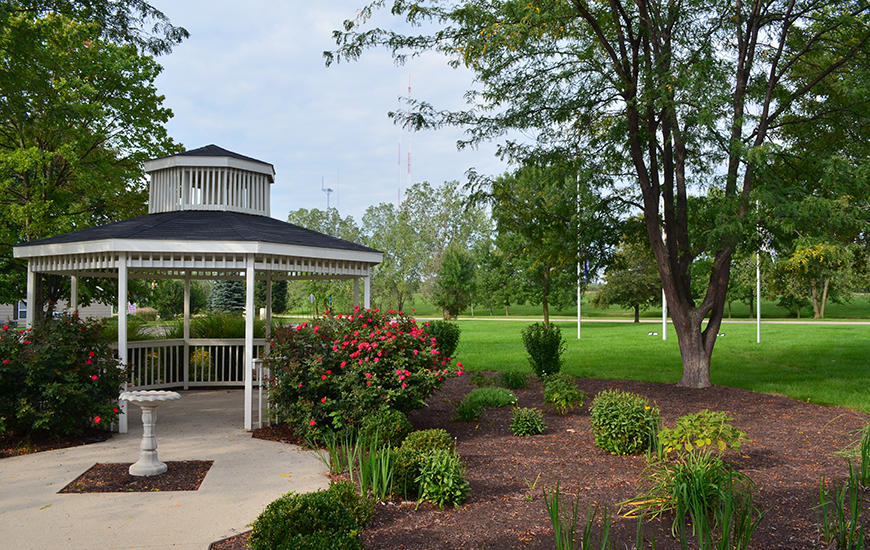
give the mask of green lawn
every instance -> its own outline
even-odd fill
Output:
[[[832,302],[827,303],[825,320],[852,319],[870,319],[870,294],[857,294],[848,302],[840,304]],[[591,292],[583,296],[581,310],[583,318],[633,319],[633,311],[615,306],[604,309],[593,308],[589,303]],[[405,305],[406,312],[418,316],[438,316],[442,313],[422,296],[416,296],[412,302]],[[541,317],[541,306],[536,304],[513,305],[510,309],[510,317]],[[762,318],[788,318],[788,312],[772,301],[762,300]],[[731,315],[733,319],[754,319],[754,311],[750,313],[749,306],[735,301],[732,305]],[[576,310],[573,305],[568,307],[558,308],[551,307],[551,316],[576,318]],[[661,307],[653,307],[641,312],[641,319],[661,319]],[[476,317],[489,317],[489,309],[477,306],[474,311]],[[504,307],[492,310],[495,317],[505,317]],[[802,310],[802,318],[812,318],[812,307]],[[470,317],[472,312],[468,308],[461,316]],[[728,311],[726,307],[725,316],[728,319]]]
[[[726,324],[714,350],[711,376],[714,384],[740,387],[759,392],[783,394],[793,398],[821,404],[841,406],[870,413],[870,326],[818,325],[762,325],[762,344],[755,344],[755,325]],[[582,326],[582,340],[576,340],[576,322],[557,322],[566,340],[565,370],[575,376],[608,379],[632,379],[657,382],[677,382],[681,375],[680,357],[675,334],[670,326],[667,342],[659,336],[649,336],[647,332],[660,330],[660,325],[624,323],[589,323]],[[521,340],[521,331],[526,323],[505,321],[460,321],[462,334],[457,356],[467,370],[510,371],[530,371]]]

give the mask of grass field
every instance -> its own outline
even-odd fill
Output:
[[[848,302],[840,304],[831,302],[827,303],[825,320],[850,319],[870,319],[870,294],[857,294]],[[604,309],[593,308],[589,303],[591,292],[583,296],[581,307],[582,316],[586,318],[603,318],[626,319],[633,318],[633,311],[614,306]],[[416,296],[412,303],[404,305],[409,314],[413,307],[416,316],[439,316],[441,312],[421,296]],[[523,304],[510,307],[510,317],[541,317],[540,305]],[[762,318],[787,318],[789,313],[774,302],[762,300]],[[734,301],[731,313],[734,319],[754,318],[754,312],[750,312],[748,305]],[[551,316],[559,316],[576,318],[576,311],[573,305],[563,308],[551,308]],[[641,318],[652,319],[661,318],[661,307],[653,307],[641,312]],[[476,317],[489,316],[489,309],[477,306],[474,312]],[[802,318],[812,318],[812,306],[802,311]],[[504,308],[495,308],[493,313],[496,318],[505,316]],[[470,309],[462,313],[463,317],[471,316]],[[728,318],[727,308],[724,316]]]
[[[762,344],[755,343],[755,325],[726,324],[713,352],[711,375],[713,384],[739,387],[759,392],[782,394],[793,398],[820,404],[842,406],[870,414],[870,325],[762,325]],[[582,340],[576,340],[576,322],[557,322],[567,343],[564,370],[576,376],[607,379],[631,379],[656,382],[677,382],[681,374],[680,358],[675,332],[669,327],[669,339],[663,342],[660,336],[648,336],[648,332],[661,329],[657,325],[625,323],[590,323],[582,325]],[[530,371],[521,339],[521,332],[526,323],[506,321],[460,321],[462,334],[457,356],[467,370],[508,371]]]

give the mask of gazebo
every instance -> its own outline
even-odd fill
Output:
[[[70,309],[78,310],[78,278],[118,278],[118,357],[131,370],[127,389],[152,389],[173,387],[244,386],[244,429],[252,429],[252,397],[254,357],[266,354],[266,339],[254,339],[254,295],[256,279],[266,281],[266,337],[271,319],[271,282],[277,280],[310,279],[354,279],[354,304],[359,305],[360,280],[363,284],[363,306],[370,307],[370,269],[382,261],[382,253],[370,248],[270,218],[270,190],[275,174],[273,165],[212,145],[208,146],[145,162],[145,170],[150,176],[148,215],[22,244],[14,248],[14,257],[27,259],[27,326],[31,326],[40,311],[40,273],[65,275],[71,278]],[[128,342],[127,324],[128,280],[134,278],[153,280],[178,278],[184,281],[183,338]],[[190,339],[190,281],[196,279],[246,281],[245,339]],[[119,432],[127,431],[126,402],[120,402]]]

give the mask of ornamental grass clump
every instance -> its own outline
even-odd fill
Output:
[[[523,329],[522,334],[523,343],[528,355],[529,362],[534,373],[540,378],[560,372],[562,362],[561,357],[565,350],[565,343],[559,328],[552,324],[547,326],[542,323],[535,323]]]
[[[358,494],[354,485],[347,482],[335,482],[327,489],[305,494],[289,493],[270,503],[253,524],[249,544],[253,550],[311,550],[318,549],[357,550],[362,548],[359,538],[360,531],[373,515],[373,503]]]
[[[117,401],[121,384],[125,381],[126,371],[120,367],[102,335],[103,322],[83,321],[75,315],[63,315],[58,318],[47,318],[30,329],[17,330],[4,324],[0,332],[0,435],[10,434],[23,439],[78,435],[95,426],[105,426],[115,421],[119,412]]]
[[[518,401],[514,393],[504,388],[496,387],[486,387],[475,389],[465,395],[458,405],[454,415],[454,420],[463,421],[472,421],[480,418],[488,407],[503,407],[512,405],[516,405]]]
[[[530,408],[515,408],[513,412],[513,416],[510,428],[512,434],[516,436],[529,436],[543,433],[547,427],[543,419],[543,414],[540,409]]]
[[[623,455],[638,454],[648,450],[652,447],[660,421],[660,411],[644,397],[636,394],[615,389],[601,391],[594,399],[590,411],[590,421],[596,446],[612,454]]]
[[[275,382],[271,398],[278,416],[308,441],[317,442],[324,429],[339,430],[356,425],[368,414],[385,406],[403,412],[422,407],[428,397],[438,389],[446,378],[462,375],[462,365],[442,355],[432,337],[412,319],[392,310],[382,313],[377,309],[364,311],[357,309],[350,315],[328,315],[311,323],[305,322],[276,331],[271,343],[270,361]]]
[[[565,373],[557,373],[544,379],[543,383],[544,397],[545,403],[549,404],[558,414],[565,415],[571,410],[582,405],[587,394],[578,388],[573,377]]]

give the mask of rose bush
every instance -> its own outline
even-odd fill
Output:
[[[426,398],[436,391],[446,378],[462,374],[461,362],[454,365],[450,357],[444,357],[437,349],[437,340],[413,319],[393,310],[384,313],[376,309],[363,311],[358,308],[348,315],[329,314],[315,321],[284,328],[276,332],[271,343],[270,359],[274,384],[271,399],[280,419],[290,424],[298,434],[316,441],[324,429],[338,430],[357,424],[365,415],[386,406],[404,412],[423,406]]]
[[[84,322],[76,316],[65,315],[55,319],[47,319],[31,329],[18,330],[3,324],[0,333],[0,430],[21,438],[77,435],[96,425],[106,425],[114,421],[118,415],[117,400],[125,375],[101,334],[102,322]]]

